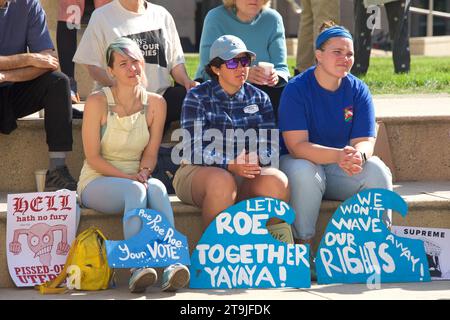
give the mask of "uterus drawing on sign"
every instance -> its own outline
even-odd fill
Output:
[[[38,258],[41,264],[47,266],[51,264],[52,255],[51,254],[53,248],[55,237],[55,232],[61,231],[62,235],[62,239],[58,244],[56,250],[56,254],[61,255],[66,255],[71,247],[67,242],[67,226],[63,225],[57,225],[53,226],[43,223],[38,223],[27,229],[15,229],[13,239],[9,244],[9,251],[16,255],[20,254],[22,251],[22,246],[19,240],[21,235],[27,235],[27,243],[29,248],[34,254],[34,258]]]

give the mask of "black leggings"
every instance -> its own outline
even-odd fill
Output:
[[[164,132],[166,132],[172,122],[180,120],[182,109],[183,102],[186,95],[186,91],[185,87],[180,85],[176,83],[174,87],[169,87],[163,95],[167,103],[167,113],[165,125]]]

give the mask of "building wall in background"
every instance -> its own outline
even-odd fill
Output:
[[[154,0],[153,3],[158,4],[168,9],[174,18],[185,52],[197,52],[203,24],[204,17],[209,10],[222,3],[222,0]],[[300,16],[292,10],[291,5],[285,0],[275,0],[277,9],[283,17],[287,38],[296,38]],[[353,0],[340,0],[341,4],[341,24],[352,31],[354,18],[353,11]],[[426,36],[426,15],[411,14],[411,37]],[[49,25],[53,37],[54,37],[56,26],[57,1],[53,0],[40,0],[48,15]],[[385,10],[381,9],[381,29],[374,32],[374,45],[388,41],[388,27]],[[434,35],[450,35],[450,19],[434,17]],[[450,0],[434,0],[435,4],[435,10],[450,12]],[[427,8],[428,4],[428,0],[412,0],[412,5],[421,8]],[[92,0],[87,0],[86,13],[83,22],[87,23],[89,16],[89,9],[93,9],[89,4]],[[301,0],[296,1],[301,4]]]

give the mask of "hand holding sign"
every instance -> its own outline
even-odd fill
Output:
[[[295,214],[288,204],[283,201],[270,198],[255,198],[237,203],[220,214],[216,218],[209,226],[198,243],[192,255],[192,263],[190,270],[192,276],[190,286],[192,288],[213,288],[220,289],[241,288],[310,287],[309,246],[282,243],[274,239],[269,233],[266,227],[267,221],[271,218],[279,218],[290,224],[294,221]]]

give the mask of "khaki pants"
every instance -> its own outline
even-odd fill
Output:
[[[314,65],[315,63],[315,57],[314,53],[315,47],[315,41],[319,32],[320,27],[324,21],[332,20],[337,24],[339,24],[340,16],[340,0],[301,0],[302,10],[299,26],[298,35],[297,61],[296,65],[297,69],[301,72]]]

